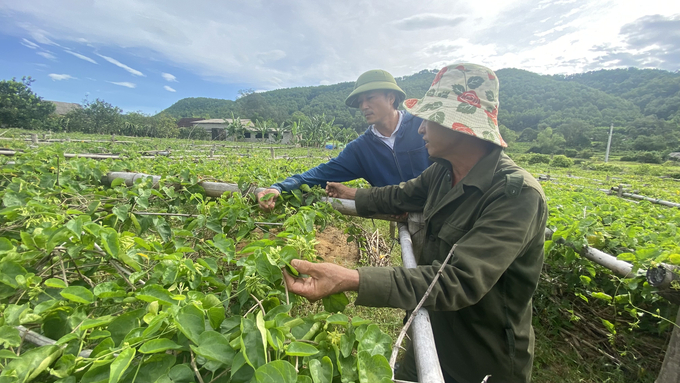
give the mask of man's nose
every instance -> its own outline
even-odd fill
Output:
[[[422,135],[426,134],[425,133],[425,121],[423,121],[420,125],[418,129],[418,133]]]
[[[367,100],[360,100],[359,103],[359,108],[362,112],[363,111],[367,109],[368,109],[368,104]]]

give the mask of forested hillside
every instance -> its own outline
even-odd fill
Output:
[[[680,74],[657,70],[632,69],[604,70],[566,76],[545,76],[518,69],[502,69],[497,72],[501,85],[501,107],[499,113],[500,122],[517,133],[527,128],[539,129],[543,124],[553,127],[578,121],[592,127],[609,125],[628,126],[643,116],[655,116],[662,120],[670,120],[678,115],[680,107]],[[231,117],[231,113],[252,119],[274,120],[279,123],[299,117],[298,112],[307,116],[323,114],[334,117],[337,125],[363,131],[365,122],[357,110],[346,107],[343,102],[352,89],[353,83],[347,82],[328,86],[301,87],[249,94],[235,101],[203,98],[189,98],[181,100],[164,111],[173,117],[199,117],[222,118]],[[437,71],[425,70],[413,75],[398,78],[397,82],[406,92],[408,97],[420,97],[426,92]]]
[[[680,73],[674,73],[660,70],[629,68],[625,69],[603,70],[565,76],[554,76],[559,80],[578,83],[609,93],[630,101],[640,108],[641,112],[645,115],[654,115],[661,119],[670,119],[680,116]]]

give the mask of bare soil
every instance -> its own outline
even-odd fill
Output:
[[[328,226],[323,232],[317,232],[316,239],[319,243],[315,247],[318,256],[322,258],[326,262],[334,263],[346,267],[351,268],[355,267],[359,259],[359,250],[356,242],[347,242],[347,235],[340,229]]]
[[[347,240],[348,235],[336,227],[329,226],[322,232],[318,231],[315,238],[319,242],[315,247],[318,257],[322,258],[324,262],[331,262],[345,267],[352,268],[356,267],[358,261],[360,256],[358,246],[355,242],[348,243]],[[237,253],[248,244],[254,240],[263,238],[263,233],[260,229],[256,229],[251,233],[252,237],[237,243],[235,247]],[[270,230],[270,238],[275,237],[277,230]]]

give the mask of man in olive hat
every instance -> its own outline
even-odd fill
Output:
[[[391,74],[383,70],[371,70],[361,75],[356,82],[353,92],[348,96],[345,102],[348,107],[359,108],[370,125],[363,135],[348,144],[336,158],[300,174],[294,175],[257,194],[261,209],[271,209],[275,206],[276,198],[282,191],[290,191],[298,188],[305,183],[310,186],[319,185],[325,188],[328,181],[342,182],[363,178],[373,186],[394,185],[416,177],[431,164],[423,139],[418,133],[418,128],[422,120],[408,113],[397,109],[406,96],[404,91],[399,87]],[[337,198],[346,197],[332,189],[327,189],[329,196]],[[262,198],[268,194],[273,194],[273,198]]]
[[[489,374],[488,383],[530,383],[534,346],[534,333],[532,327],[532,296],[537,286],[544,257],[544,234],[547,217],[546,199],[541,187],[531,174],[516,165],[502,150],[506,145],[499,132],[497,120],[499,81],[489,68],[473,64],[454,64],[441,69],[424,98],[406,100],[404,104],[411,113],[425,120],[420,128],[428,151],[436,162],[418,177],[398,185],[367,189],[346,189],[343,193],[355,198],[357,212],[363,216],[423,211],[427,239],[420,250],[417,268],[391,267],[364,267],[354,270],[330,263],[313,263],[295,259],[291,263],[303,277],[296,278],[284,271],[284,276],[288,290],[313,301],[341,291],[359,291],[355,304],[376,307],[391,307],[413,310],[425,295],[438,272],[440,276],[425,299],[423,306],[428,310],[443,376],[446,382],[479,383]],[[400,380],[417,381],[413,347],[409,347],[396,377]],[[329,188],[341,187],[330,183]]]

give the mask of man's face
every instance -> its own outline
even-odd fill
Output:
[[[389,117],[394,110],[393,104],[394,102],[394,94],[380,90],[376,90],[363,93],[360,94],[357,99],[359,104],[359,108],[370,125],[384,120]]]
[[[455,150],[456,146],[460,144],[462,140],[460,134],[439,124],[425,120],[420,125],[418,132],[423,135],[423,139],[426,143],[426,146],[428,153],[431,157],[442,158],[448,153]]]

